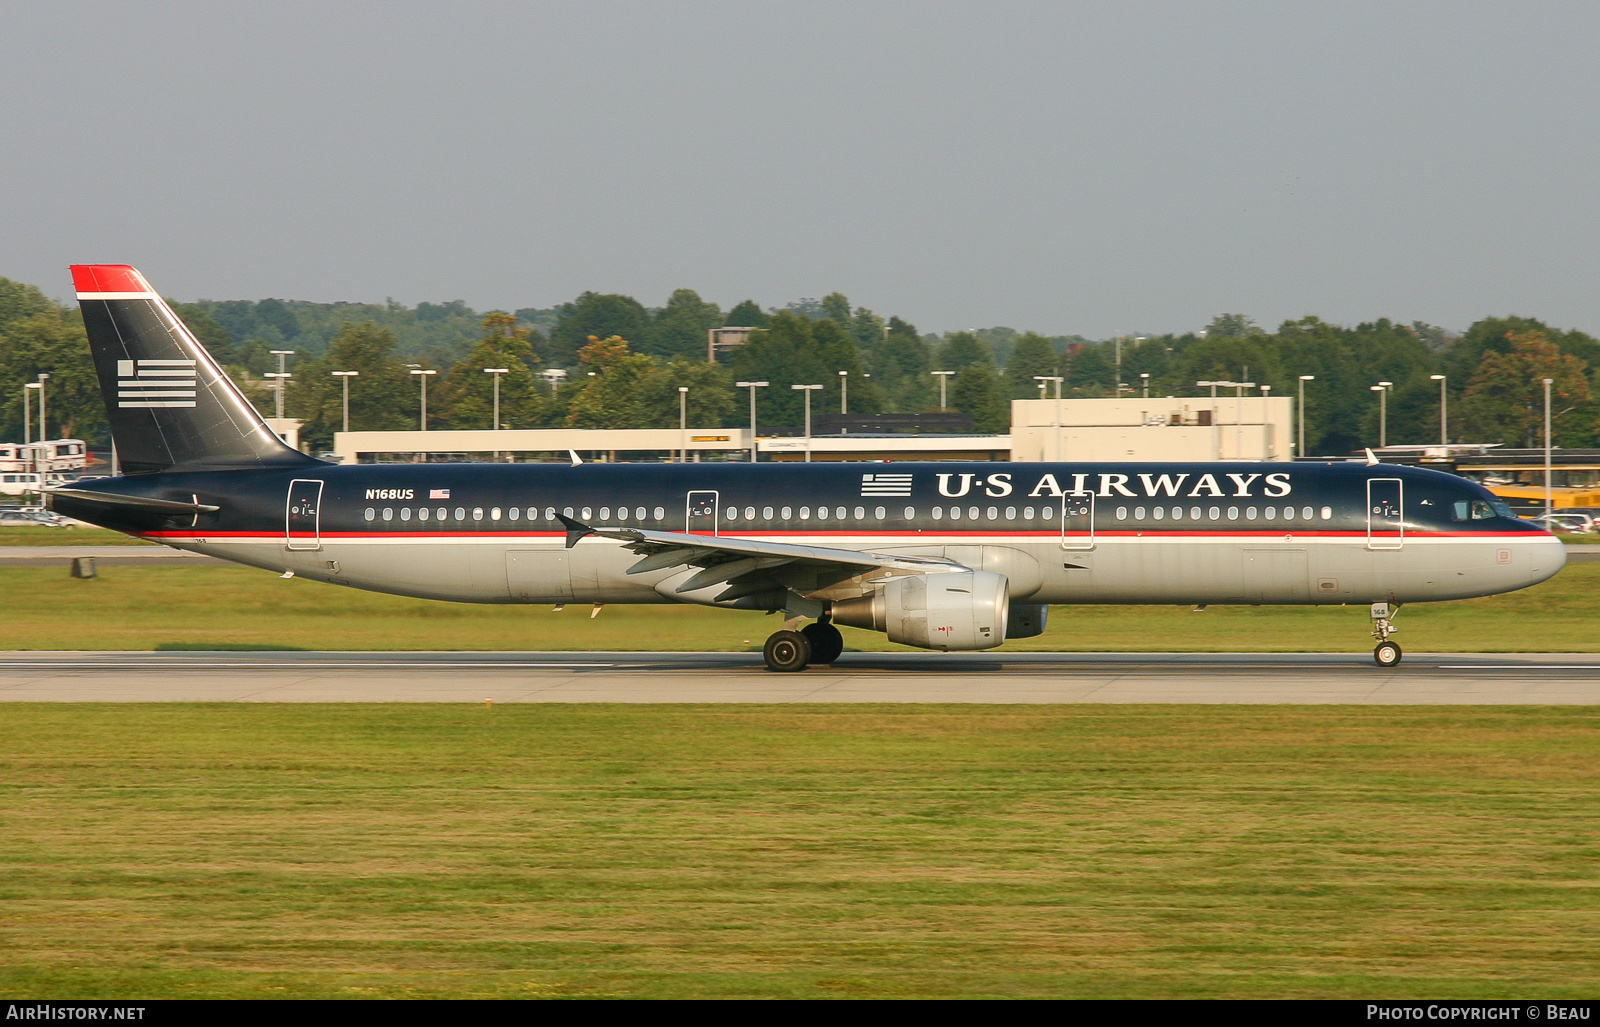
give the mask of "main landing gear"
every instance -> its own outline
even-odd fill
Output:
[[[831,617],[825,613],[815,622],[798,631],[785,629],[776,632],[766,640],[763,652],[768,669],[775,672],[795,672],[803,670],[811,663],[831,664],[842,654],[844,645],[841,632],[831,624]]]
[[[1374,650],[1374,659],[1379,666],[1387,669],[1397,666],[1401,661],[1403,653],[1399,645],[1389,640],[1388,636],[1398,630],[1392,624],[1392,618],[1399,612],[1399,604],[1375,603],[1370,605],[1373,624],[1372,636],[1379,641]]]

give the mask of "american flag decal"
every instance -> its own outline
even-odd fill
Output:
[[[429,500],[447,500],[451,498],[451,490],[447,488],[442,489],[437,488],[429,490]]]
[[[194,408],[197,387],[196,372],[196,361],[191,359],[140,359],[136,360],[118,360],[117,365],[118,407],[123,409],[134,408]]]
[[[911,493],[913,476],[909,473],[863,473],[860,495],[864,497],[909,497]]]

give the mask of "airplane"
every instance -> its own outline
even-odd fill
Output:
[[[61,514],[157,542],[292,576],[400,595],[479,604],[682,603],[783,614],[783,624],[763,646],[766,667],[782,673],[835,662],[844,650],[839,624],[883,632],[893,641],[930,650],[979,651],[1045,631],[1049,604],[1360,605],[1369,607],[1377,666],[1394,667],[1404,654],[1390,637],[1400,605],[1492,595],[1525,588],[1553,577],[1567,559],[1559,539],[1518,518],[1498,497],[1474,482],[1441,472],[1369,462],[698,464],[498,463],[333,465],[298,452],[282,442],[145,278],[128,265],[75,265],[71,269],[121,466],[120,476],[51,488],[47,500]]]

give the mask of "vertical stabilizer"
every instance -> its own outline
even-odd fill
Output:
[[[236,469],[298,466],[318,463],[284,444],[175,314],[135,268],[125,265],[73,265],[71,269],[123,474],[141,474],[169,470]]]

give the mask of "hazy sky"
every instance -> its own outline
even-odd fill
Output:
[[[626,292],[653,306],[684,285],[727,307],[749,296],[766,306],[833,291],[932,331],[995,325],[1083,335],[1191,330],[1223,311],[1247,313],[1266,326],[1311,313],[1345,324],[1386,316],[1463,328],[1480,317],[1515,312],[1600,334],[1596,257],[1600,163],[1600,5],[1590,3],[958,3],[338,3],[0,2],[0,273],[66,297],[68,262],[131,262],[176,299],[462,300],[479,309],[555,305],[585,290]]]

